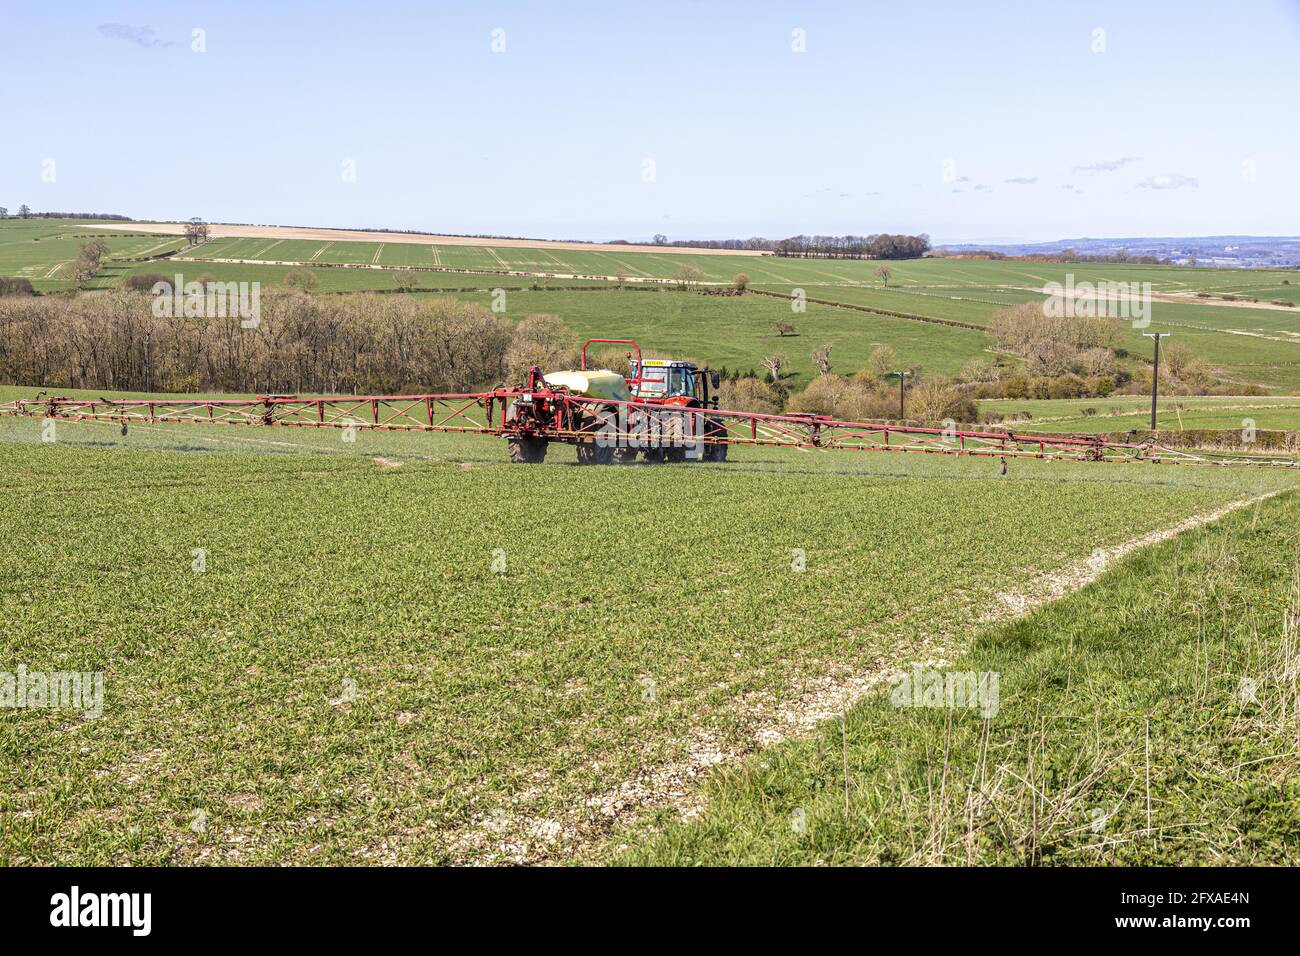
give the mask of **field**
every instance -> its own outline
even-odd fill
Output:
[[[1095,433],[1149,429],[1150,423],[1150,399],[1146,396],[1113,396],[1106,398],[1063,400],[990,400],[982,403],[983,409],[1003,416],[1024,431]],[[1157,423],[1160,430],[1207,429],[1240,430],[1253,423],[1256,429],[1300,431],[1300,398],[1278,396],[1246,397],[1219,397],[1191,396],[1173,398],[1163,397],[1158,405]]]
[[[888,287],[874,274],[878,263],[858,260],[811,260],[705,253],[590,250],[562,245],[531,247],[435,244],[425,236],[373,242],[264,236],[218,238],[170,259],[137,263],[121,260],[176,250],[182,241],[173,236],[117,233],[106,223],[10,219],[0,222],[0,274],[28,276],[39,291],[58,292],[72,287],[66,269],[86,235],[106,235],[112,251],[103,271],[88,285],[91,290],[116,287],[130,273],[146,273],[281,285],[291,271],[309,270],[319,292],[396,291],[401,268],[416,268],[417,291],[453,290],[459,296],[488,302],[491,289],[547,291],[512,293],[508,317],[540,312],[555,314],[586,334],[634,336],[652,350],[689,355],[716,366],[757,368],[765,354],[782,350],[803,382],[811,369],[810,350],[833,342],[837,371],[855,372],[878,342],[891,345],[904,364],[952,375],[970,358],[987,357],[991,339],[979,331],[814,304],[805,315],[793,314],[775,298],[752,296],[739,301],[668,291],[627,295],[613,287],[621,275],[634,287],[639,279],[668,280],[686,263],[699,267],[706,283],[725,284],[739,271],[749,275],[754,289],[788,296],[797,288],[810,298],[979,327],[986,326],[1000,307],[1039,299],[1046,282],[1087,281],[1151,282],[1156,295],[1148,329],[1121,322],[1121,346],[1129,350],[1133,367],[1141,365],[1151,346],[1142,333],[1150,328],[1166,331],[1213,364],[1224,381],[1290,393],[1300,391],[1300,310],[1231,304],[1219,298],[1198,298],[1197,292],[1293,301],[1300,288],[1300,273],[1130,265],[1071,264],[949,259],[926,259],[891,263]],[[770,331],[778,317],[794,322],[799,336],[777,342]],[[603,291],[573,293],[563,287],[584,287]]]
[[[864,695],[884,671],[914,661],[959,659],[985,630],[1052,591],[1051,574],[1132,539],[1233,502],[1295,485],[1293,472],[1019,462],[1001,479],[993,462],[903,455],[845,455],[740,449],[726,466],[575,468],[564,455],[541,467],[508,466],[495,439],[364,433],[350,446],[334,432],[137,425],[124,437],[115,426],[60,423],[54,443],[40,442],[40,420],[0,419],[5,499],[0,577],[3,656],[35,670],[103,670],[104,715],[91,721],[53,711],[9,710],[0,717],[0,863],[383,863],[596,860],[701,804],[700,782],[732,779],[709,771],[758,749],[785,769],[805,758],[812,725]],[[682,858],[697,838],[668,835],[642,852]],[[733,797],[717,790],[721,813]]]
[[[500,440],[474,437],[282,429],[56,423],[0,418],[0,534],[0,655],[33,671],[102,671],[103,716],[23,709],[0,710],[0,863],[1007,862],[1291,862],[1288,725],[1272,696],[1256,711],[1230,710],[1232,689],[1243,674],[1270,689],[1292,638],[1277,625],[1292,588],[1297,471],[1016,461],[1002,478],[996,459],[735,448],[728,464],[579,468],[561,447],[541,466],[509,466]],[[506,320],[554,313],[581,337],[635,337],[647,350],[746,372],[783,351],[795,391],[816,373],[810,351],[830,343],[835,371],[853,373],[883,344],[906,366],[950,376],[994,347],[986,327],[999,307],[1037,299],[1047,280],[1152,281],[1161,294],[1236,293],[1283,278],[1212,270],[929,259],[895,263],[886,288],[871,262],[262,236],[220,238],[171,260],[120,261],[177,248],[177,238],[106,231],[112,252],[89,297],[141,271],[280,285],[291,270],[310,270],[320,295],[397,290],[397,267],[419,267],[417,294],[503,307]],[[1153,324],[1212,360],[1225,380],[1300,390],[1300,349],[1290,312],[1185,297],[1156,299]],[[890,706],[885,680],[915,664],[1000,673],[1004,708],[997,720]],[[1072,401],[993,400],[982,405],[1022,431],[1107,432],[1146,427],[1144,395]],[[30,276],[43,294],[68,291],[63,266],[89,230],[84,224],[8,220],[0,225],[0,272]],[[1160,428],[1300,429],[1300,398],[1161,397]],[[669,278],[687,261],[717,284],[744,270],[760,295],[716,296],[603,278]],[[1151,816],[1132,746],[1150,721],[1153,745]],[[1137,368],[1148,342],[1126,324],[1122,342]],[[1087,826],[1096,807],[1115,820],[1109,840]],[[784,298],[797,289],[816,300],[797,313]],[[0,388],[0,401],[36,393],[22,384]]]
[[[1300,856],[1300,822],[1297,818],[1294,675],[1300,593],[1295,562],[1300,500],[1293,494],[1230,514],[1219,522],[1126,558],[1084,590],[1021,621],[986,630],[951,668],[955,671],[999,675],[996,718],[983,721],[977,711],[901,706],[883,692],[807,740],[756,756],[712,778],[700,802],[707,808],[689,823],[660,819],[663,829],[648,836],[630,831],[610,849],[610,859],[636,864],[751,865],[993,864],[1002,865],[1295,865]]]
[[[155,235],[141,235],[104,229],[91,228],[90,224],[76,221],[33,219],[23,220],[10,218],[0,222],[0,275],[27,277],[38,290],[53,290],[71,287],[67,268],[78,256],[80,246],[94,238],[101,238],[109,245],[111,258],[128,258],[157,255],[179,249],[184,241],[174,237]]]

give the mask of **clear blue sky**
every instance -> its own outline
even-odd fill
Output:
[[[624,2],[505,3],[433,2],[23,3],[5,0],[0,77],[9,107],[0,142],[0,206],[121,212],[134,217],[364,227],[589,239],[699,238],[820,232],[927,232],[940,241],[1151,235],[1300,233],[1300,1],[1108,3]],[[192,52],[195,28],[205,30],[206,53]],[[793,52],[794,30],[804,30],[806,52]],[[492,52],[495,29],[504,30],[505,52]],[[343,181],[346,160],[355,161],[355,182]]]

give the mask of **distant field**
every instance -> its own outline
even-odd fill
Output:
[[[813,305],[803,314],[792,314],[789,304],[769,297],[717,297],[663,290],[644,291],[614,290],[595,292],[508,292],[505,315],[514,320],[533,313],[556,314],[583,337],[634,338],[651,354],[693,359],[714,367],[761,371],[762,357],[777,351],[789,358],[792,388],[802,388],[816,369],[810,357],[811,350],[831,343],[834,368],[851,373],[864,366],[875,346],[890,345],[904,363],[942,374],[955,374],[968,359],[983,352],[992,341],[982,332]],[[457,293],[456,298],[491,306],[491,293]],[[792,322],[797,334],[780,338],[773,329],[776,321]]]
[[[788,295],[800,288],[808,297],[983,326],[1004,306],[1037,300],[1044,283],[1064,280],[1151,282],[1157,293],[1209,291],[1285,299],[1300,289],[1300,273],[1126,265],[1098,265],[943,259],[891,262],[888,287],[875,274],[879,262],[655,252],[619,247],[438,245],[427,242],[352,241],[324,238],[220,237],[173,259],[138,264],[114,260],[176,249],[181,240],[166,236],[120,236],[84,222],[10,219],[0,222],[0,273],[28,276],[39,290],[53,292],[72,288],[65,269],[89,235],[108,236],[111,257],[89,289],[113,288],[131,273],[183,274],[188,281],[207,275],[222,281],[257,281],[274,288],[295,268],[309,268],[320,292],[391,291],[399,286],[398,268],[415,268],[417,290],[481,289],[467,296],[487,302],[486,291],[498,287],[615,285],[599,276],[668,279],[687,263],[697,266],[709,283],[725,283],[743,271],[755,289]],[[814,306],[803,318],[791,316],[799,332],[798,339],[764,341],[765,329],[780,316],[780,301],[756,297],[700,305],[691,298],[615,296],[580,299],[564,292],[523,298],[526,310],[556,313],[584,333],[638,337],[652,347],[691,355],[717,365],[756,367],[766,349],[786,351],[798,376],[809,374],[809,350],[833,341],[837,370],[854,372],[877,342],[891,344],[904,362],[951,374],[989,347],[989,339],[979,333]],[[1224,381],[1300,391],[1300,310],[1247,308],[1190,297],[1183,301],[1153,301],[1150,329],[1166,330],[1216,367]],[[1151,350],[1142,330],[1120,321],[1120,343],[1141,363]],[[209,259],[251,260],[253,264],[214,262]]]
[[[54,291],[72,286],[66,268],[77,258],[81,245],[95,238],[103,239],[109,246],[109,257],[123,258],[155,255],[181,248],[183,240],[173,237],[115,233],[110,229],[92,230],[84,224],[60,220],[27,219],[7,219],[0,222],[0,275],[25,277],[32,281],[34,287],[42,291]]]
[[[1150,424],[1150,400],[1148,396],[1114,396],[1106,398],[1067,400],[987,400],[980,403],[981,410],[996,412],[1015,421],[1016,427],[1028,431],[1095,433],[1148,429]],[[1162,397],[1158,405],[1157,424],[1163,430],[1202,429],[1243,429],[1251,421],[1257,429],[1300,430],[1300,397],[1223,397],[1195,396],[1191,397]],[[1018,417],[1026,413],[1030,416],[1025,419]]]

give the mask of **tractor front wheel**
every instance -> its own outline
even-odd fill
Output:
[[[548,440],[532,436],[512,436],[507,439],[509,456],[512,463],[535,464],[543,462],[546,456]]]

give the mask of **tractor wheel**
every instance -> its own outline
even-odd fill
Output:
[[[543,462],[546,456],[548,441],[543,438],[528,436],[515,436],[507,439],[509,456],[512,463],[534,464]]]
[[[704,460],[710,462],[725,462],[727,457],[728,445],[719,443],[706,445],[705,449]],[[726,429],[718,419],[706,419],[706,428],[708,437],[726,437]]]
[[[577,464],[589,464],[608,465],[613,463],[616,446],[614,440],[617,428],[615,413],[607,408],[581,416],[577,422],[579,430],[592,435],[592,440],[576,444]]]
[[[616,449],[611,446],[604,446],[595,442],[577,444],[577,462],[581,465],[591,464],[602,465],[608,465],[614,463]]]

